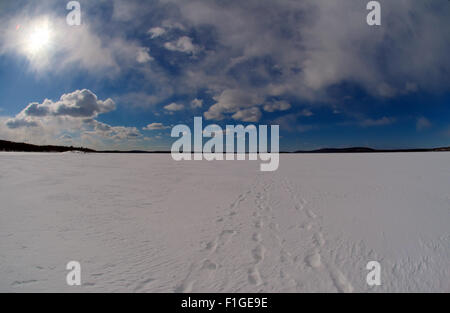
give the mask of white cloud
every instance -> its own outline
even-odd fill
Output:
[[[261,117],[261,112],[258,107],[252,107],[254,108],[243,109],[238,111],[234,114],[232,116],[233,119],[242,121],[247,122],[258,122]]]
[[[10,119],[6,122],[6,126],[11,129],[14,129],[26,127],[38,127],[39,125],[38,123],[32,120],[24,118],[12,118],[14,119]]]
[[[69,142],[74,138],[70,135],[68,134],[64,134],[62,135],[57,139],[59,139],[65,141],[69,141]]]
[[[191,103],[191,108],[201,108],[203,105],[203,100],[199,99],[195,98],[197,99],[192,100]]]
[[[113,126],[100,122],[95,119],[98,115],[109,112],[115,109],[114,101],[110,99],[103,100],[99,100],[95,94],[89,90],[85,89],[83,90],[77,90],[71,93],[63,94],[58,101],[54,101],[46,99],[41,103],[35,102],[31,103],[17,115],[11,118],[0,118],[0,132],[5,139],[16,141],[30,141],[37,144],[66,144],[70,139],[73,144],[82,145],[88,143],[94,143],[101,144],[103,140],[111,140],[114,142],[118,142],[126,140],[136,140],[144,138],[136,127]]]
[[[245,91],[237,89],[227,89],[219,95],[214,97],[214,101],[218,101],[213,105],[203,114],[207,120],[222,120],[226,117],[225,114],[228,113],[236,113],[239,111],[251,108],[261,104],[263,102],[263,98],[259,96],[255,93],[249,93]],[[235,119],[243,120],[242,118],[249,115],[253,115],[253,119],[257,117],[259,118],[261,113],[258,108],[257,110],[253,109],[252,111],[247,111],[241,112],[237,114]]]
[[[207,52],[192,64],[180,64],[180,76],[176,78],[177,88],[183,91],[195,88],[206,88],[218,93],[226,89],[237,88],[248,91],[253,89],[254,76],[258,78],[260,94],[265,97],[286,94],[313,101],[330,100],[328,89],[343,82],[355,83],[373,95],[381,97],[393,97],[418,90],[448,89],[445,73],[449,73],[448,49],[442,44],[449,36],[448,4],[440,3],[435,6],[409,1],[383,1],[383,24],[390,27],[368,28],[364,18],[367,12],[359,0],[350,0],[343,3],[325,0],[281,1],[265,1],[263,6],[260,1],[248,0],[244,7],[235,1],[158,1],[147,4],[136,1],[113,0],[113,21],[98,20],[85,18],[81,27],[67,27],[64,18],[49,16],[53,25],[54,40],[48,53],[32,57],[24,51],[22,42],[26,36],[21,32],[41,18],[24,13],[11,17],[2,18],[0,22],[0,53],[14,53],[27,57],[33,69],[54,71],[80,67],[98,75],[107,69],[116,74],[127,68],[148,62],[151,56],[137,40],[129,40],[127,34],[145,32],[150,27],[143,23],[145,17],[154,25],[149,31],[150,36],[167,36],[166,48],[173,51],[194,54],[200,49],[188,34],[209,29],[204,38],[212,43]],[[128,21],[115,28],[107,25],[118,21]],[[263,59],[273,63],[269,66],[254,61]],[[155,75],[153,71],[147,69],[147,76]],[[229,74],[240,69],[239,76]],[[21,31],[16,30],[17,24],[21,24]],[[159,84],[168,84],[164,79]]]
[[[267,103],[266,103],[263,108],[265,109],[263,110],[267,112],[284,111],[288,110],[291,108],[291,104],[289,102],[285,101],[275,101]]]
[[[151,39],[153,39],[161,36],[166,33],[166,30],[164,28],[160,27],[154,27],[150,29],[149,29],[148,33],[150,34]]]
[[[163,123],[150,123],[152,124],[148,124],[145,128],[144,126],[143,130],[147,130],[151,131],[156,130],[161,130],[169,128],[168,126],[163,125]]]
[[[148,48],[139,48],[137,53],[137,57],[136,59],[138,63],[146,63],[153,60],[153,56],[152,58],[149,53],[150,49]]]
[[[134,65],[152,60],[148,48],[141,46],[137,40],[128,40],[119,33],[102,33],[101,24],[89,24],[89,19],[84,19],[81,26],[74,27],[68,26],[64,18],[52,15],[32,15],[25,8],[20,14],[0,19],[0,28],[4,31],[0,31],[0,54],[13,54],[27,59],[30,69],[36,73],[47,72],[59,73],[69,69],[84,69],[95,75],[116,75],[122,71]],[[35,50],[33,46],[39,43],[39,38],[34,38],[36,33],[46,37],[46,44]]]
[[[191,38],[186,36],[182,36],[177,40],[169,42],[166,42],[164,45],[165,48],[172,51],[176,51],[186,53],[195,54],[199,49],[199,47],[193,44]]]
[[[207,26],[213,30],[214,40],[219,48],[208,54],[203,61],[190,68],[185,83],[201,87],[208,86],[216,92],[235,87],[251,92],[256,76],[260,89],[260,94],[265,96],[288,95],[316,102],[330,102],[334,99],[328,90],[344,82],[357,85],[373,96],[390,98],[419,90],[448,89],[446,75],[450,70],[447,47],[441,44],[450,36],[450,21],[448,17],[448,5],[441,3],[434,6],[412,1],[383,1],[383,27],[368,27],[365,20],[367,9],[359,0],[340,1],[318,0],[290,1],[265,1],[263,6],[260,1],[247,0],[245,7],[234,1],[169,1],[180,9],[180,19],[192,28]],[[274,61],[272,67],[257,62],[262,59]],[[229,76],[230,70],[238,74]]]
[[[96,117],[98,114],[105,113],[115,110],[115,104],[112,99],[100,100],[97,97],[92,91],[85,89],[81,90],[77,90],[71,93],[62,95],[58,101],[54,102],[52,100],[46,99],[40,104],[35,102],[31,103],[17,115],[21,118],[28,117],[63,116],[78,118],[89,118]]]
[[[184,105],[182,104],[178,104],[174,102],[169,104],[165,106],[164,105],[164,109],[170,111],[180,111],[184,109]]]
[[[7,53],[15,53],[27,58],[32,69],[36,71],[50,70],[54,71],[58,71],[65,68],[69,65],[79,64],[84,68],[91,70],[97,70],[100,68],[112,68],[117,67],[112,51],[105,46],[100,38],[92,32],[90,26],[85,24],[75,29],[70,27],[66,24],[65,19],[47,16],[46,15],[31,18],[25,14],[22,14],[7,20],[0,22],[0,26],[6,30],[0,34],[0,54]],[[38,51],[29,50],[30,40],[34,37],[33,32],[40,31],[44,31],[49,34],[48,44]],[[19,29],[16,25],[20,25]]]
[[[143,12],[142,11],[142,7],[141,3],[128,0],[113,0],[113,19],[124,22],[130,22],[137,19]]]
[[[94,129],[85,131],[84,134],[87,134],[95,136],[99,136],[110,139],[115,140],[133,140],[142,137],[142,135],[136,127],[111,126],[107,124],[99,122],[95,120],[88,120],[90,121],[85,121],[85,125],[92,127]]]
[[[162,26],[166,29],[175,29],[182,30],[182,31],[186,30],[186,27],[182,24],[179,22],[168,19],[167,19],[162,22]]]
[[[161,88],[156,90],[152,93],[140,92],[135,92],[126,94],[119,97],[120,102],[133,107],[145,108],[149,108],[154,106],[159,103],[167,99],[173,92],[172,86],[168,85],[164,85],[166,86],[161,86]]]
[[[237,1],[226,2],[211,0],[176,1],[166,0],[149,4],[131,0],[114,0],[113,20],[84,18],[82,27],[68,27],[63,17],[40,14],[47,11],[40,8],[38,16],[31,8],[9,17],[2,13],[0,21],[0,54],[11,54],[25,59],[33,70],[69,75],[71,70],[83,70],[95,75],[114,74],[130,70],[139,70],[144,80],[138,82],[145,91],[130,95],[126,104],[148,107],[167,102],[173,94],[196,95],[198,90],[205,90],[214,96],[215,103],[204,113],[206,118],[219,120],[231,117],[256,119],[258,115],[254,109],[253,114],[247,109],[258,108],[266,111],[279,110],[284,106],[266,106],[273,95],[282,98],[308,100],[302,103],[333,103],[329,91],[344,82],[357,85],[369,93],[378,97],[395,97],[409,92],[448,89],[446,73],[450,71],[447,45],[442,45],[450,35],[447,3],[438,3],[434,6],[410,1],[383,1],[383,28],[368,27],[365,23],[366,8],[357,0],[342,1],[316,0],[292,1],[275,1],[247,0],[245,7]],[[168,52],[165,57],[178,68],[176,75],[169,74],[155,62],[151,62],[153,51],[141,44],[140,39],[148,40],[148,36],[161,39],[152,41],[152,46],[160,44],[173,51],[194,54],[205,47],[205,53],[197,54],[194,62],[179,62],[179,56]],[[46,53],[31,55],[24,45],[28,30],[47,19],[51,22],[52,36]],[[38,103],[28,109],[35,114],[32,119],[22,119],[24,124],[49,117],[51,107]],[[363,126],[385,125],[394,121],[386,117],[379,119],[356,120]],[[133,40],[129,39],[135,34],[140,34]],[[29,128],[39,129],[40,125]],[[21,126],[18,118],[16,126]]]

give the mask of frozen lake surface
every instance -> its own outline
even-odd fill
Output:
[[[43,292],[361,292],[450,291],[450,153],[438,153],[281,155],[279,171],[273,172],[259,172],[259,161],[196,161],[174,162],[170,155],[52,154],[0,153],[0,291]],[[66,264],[73,260],[81,263],[82,287],[71,287],[66,284]],[[368,261],[378,261],[381,266],[381,286],[369,287],[366,282]]]

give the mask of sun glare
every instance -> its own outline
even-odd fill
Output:
[[[45,21],[34,26],[30,31],[27,37],[26,42],[26,48],[28,52],[34,55],[35,54],[43,52],[49,45],[51,41],[52,33],[49,24]]]

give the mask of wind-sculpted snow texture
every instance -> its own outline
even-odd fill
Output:
[[[0,153],[0,291],[127,292],[363,292],[450,291],[450,152],[429,153],[282,155],[278,172],[259,172],[259,164],[247,161],[207,162],[176,162],[167,154],[151,155]],[[71,287],[66,284],[66,264],[73,260],[81,263],[82,287]],[[368,286],[366,263],[377,260],[381,266],[381,286]]]

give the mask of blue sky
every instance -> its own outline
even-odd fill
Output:
[[[170,137],[170,128],[177,124],[192,124],[194,116],[203,116],[204,124],[280,124],[280,150],[312,149],[326,147],[367,146],[378,148],[403,148],[450,146],[450,44],[450,4],[446,1],[380,1],[382,9],[382,26],[367,26],[365,1],[353,0],[220,1],[210,0],[173,1],[169,0],[151,1],[116,0],[106,1],[80,1],[82,25],[69,27],[66,22],[66,1],[57,0],[38,1],[1,1],[0,10],[0,138],[42,144],[81,145],[98,149],[139,149],[154,150],[169,149],[174,139]]]

